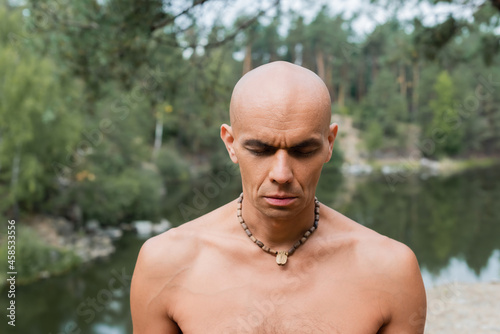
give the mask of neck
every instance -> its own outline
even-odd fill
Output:
[[[314,207],[315,209],[314,197],[306,203],[302,209],[297,212],[291,211],[287,214],[282,213],[278,216],[268,216],[253,206],[248,200],[244,199],[242,203],[242,216],[245,222],[254,236],[268,246],[277,250],[286,250],[302,237],[304,233],[313,225],[314,219]]]

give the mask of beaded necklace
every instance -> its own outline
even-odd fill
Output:
[[[268,253],[276,256],[276,261],[278,265],[282,266],[286,264],[288,257],[292,255],[299,246],[305,243],[309,236],[318,228],[319,214],[319,202],[315,196],[315,219],[313,225],[310,229],[305,232],[301,239],[294,243],[292,247],[287,251],[276,251],[267,246],[261,241],[257,239],[253,236],[245,222],[242,217],[242,208],[243,194],[242,192],[237,201],[237,217],[242,227],[246,233],[248,237],[264,251]]]

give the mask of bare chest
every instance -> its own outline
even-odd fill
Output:
[[[175,320],[184,333],[220,333],[224,334],[237,333],[265,334],[296,333],[376,333],[383,323],[379,313],[377,293],[367,289],[364,282],[352,280],[348,277],[337,276],[329,278],[327,271],[310,268],[308,272],[284,271],[277,275],[252,274],[224,272],[226,274],[205,273],[196,279],[187,281],[185,287],[179,290],[175,312]]]

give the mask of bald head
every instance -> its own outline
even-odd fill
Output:
[[[291,117],[295,117],[301,113],[310,118],[320,120],[327,130],[330,120],[330,96],[327,88],[323,81],[312,71],[297,65],[282,61],[278,61],[263,65],[249,72],[240,79],[233,90],[230,106],[230,119],[232,127],[237,128],[254,117],[267,116],[273,116],[277,121],[286,122]]]
[[[309,217],[313,206],[315,192],[323,165],[330,160],[338,127],[334,124],[330,124],[331,112],[331,103],[328,90],[320,78],[312,72],[299,66],[285,62],[275,62],[258,67],[245,75],[236,85],[232,96],[230,108],[231,125],[222,124],[220,135],[233,162],[239,164],[245,200],[253,204],[261,218],[269,217],[283,220],[288,223],[291,217],[296,217],[293,210],[275,210],[266,198],[271,198],[273,194],[286,193],[297,199],[295,210],[300,211]]]

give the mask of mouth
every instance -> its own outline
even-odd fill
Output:
[[[297,197],[289,195],[271,195],[263,197],[267,203],[273,206],[287,206],[293,203],[297,198]]]

